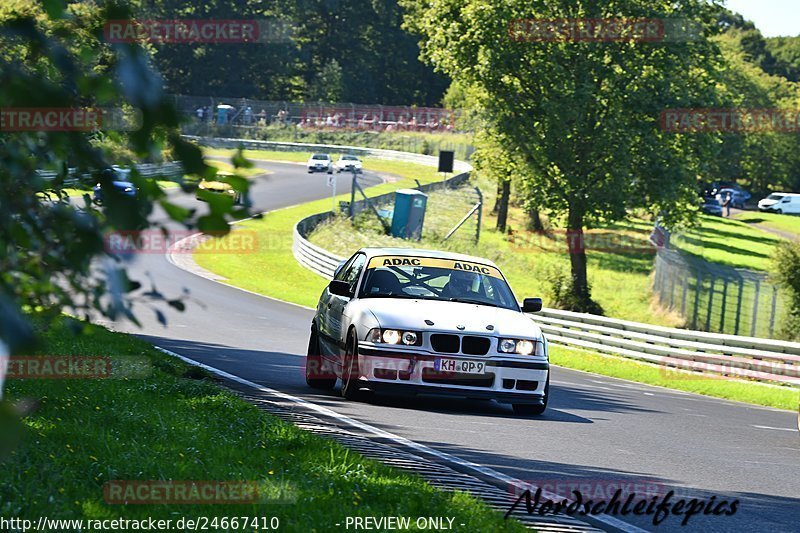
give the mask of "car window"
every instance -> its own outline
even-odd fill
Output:
[[[348,271],[350,266],[353,262],[356,259],[357,255],[355,255],[350,258],[347,261],[338,271],[335,276],[334,279],[338,280],[342,280]]]
[[[351,290],[353,289],[366,262],[366,256],[363,254],[359,254],[353,258],[353,259],[347,267],[343,269],[343,273],[342,280],[347,282],[350,286]]]
[[[315,160],[327,160],[328,158],[328,156],[323,154],[316,154],[311,157]]]
[[[511,290],[497,268],[457,260],[447,259],[382,256],[371,258],[360,293],[363,298],[393,297],[453,301],[464,301],[517,310],[518,306]]]

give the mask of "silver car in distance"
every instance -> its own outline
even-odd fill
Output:
[[[549,393],[548,343],[541,330],[525,313],[542,310],[541,298],[527,298],[520,307],[502,273],[492,262],[476,257],[437,251],[415,249],[363,248],[339,266],[333,279],[321,295],[312,324],[305,370],[307,385],[320,389],[333,389],[341,379],[341,395],[348,399],[358,399],[365,391],[456,396],[510,403],[517,414],[542,414],[546,409]]]

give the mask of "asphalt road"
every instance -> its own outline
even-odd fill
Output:
[[[508,407],[488,402],[422,398],[406,399],[378,396],[366,403],[347,402],[334,393],[313,391],[304,384],[303,363],[312,311],[254,295],[187,273],[170,264],[163,255],[139,255],[129,269],[134,280],[151,275],[159,290],[171,297],[187,288],[193,298],[185,312],[167,311],[168,327],[161,326],[150,311],[139,309],[143,328],[117,323],[114,328],[134,332],[162,347],[255,382],[310,400],[363,422],[511,475],[557,491],[577,482],[596,499],[608,499],[620,483],[633,490],[656,487],[662,493],[674,488],[678,497],[741,501],[735,516],[694,516],[686,528],[680,526],[681,517],[669,517],[656,528],[649,518],[625,519],[646,530],[731,531],[745,530],[794,531],[800,530],[800,439],[796,427],[796,414],[656,388],[560,368],[553,368],[550,407],[544,418],[519,418]],[[301,166],[287,164],[258,163],[274,173],[258,179],[251,195],[257,210],[269,210],[328,196],[325,174],[308,175]],[[350,175],[339,175],[338,192],[349,190]],[[193,198],[180,199],[184,205],[198,205]],[[379,180],[366,173],[364,182],[375,183]]]

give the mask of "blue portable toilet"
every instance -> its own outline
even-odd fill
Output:
[[[234,107],[226,104],[221,104],[217,106],[217,124],[227,124],[229,121],[229,115],[233,113]]]
[[[427,195],[420,191],[413,189],[402,189],[395,192],[395,201],[391,229],[391,235],[399,238],[419,240],[421,237],[427,201]]]

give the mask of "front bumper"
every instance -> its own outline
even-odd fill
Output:
[[[418,350],[411,351],[392,349],[366,342],[359,342],[359,385],[370,390],[410,394],[439,395],[483,399],[492,399],[502,403],[543,405],[546,385],[549,372],[549,363],[538,356],[531,361],[493,356],[471,356],[459,354],[441,354]],[[435,370],[436,359],[451,359],[486,363],[484,374],[465,374]]]

